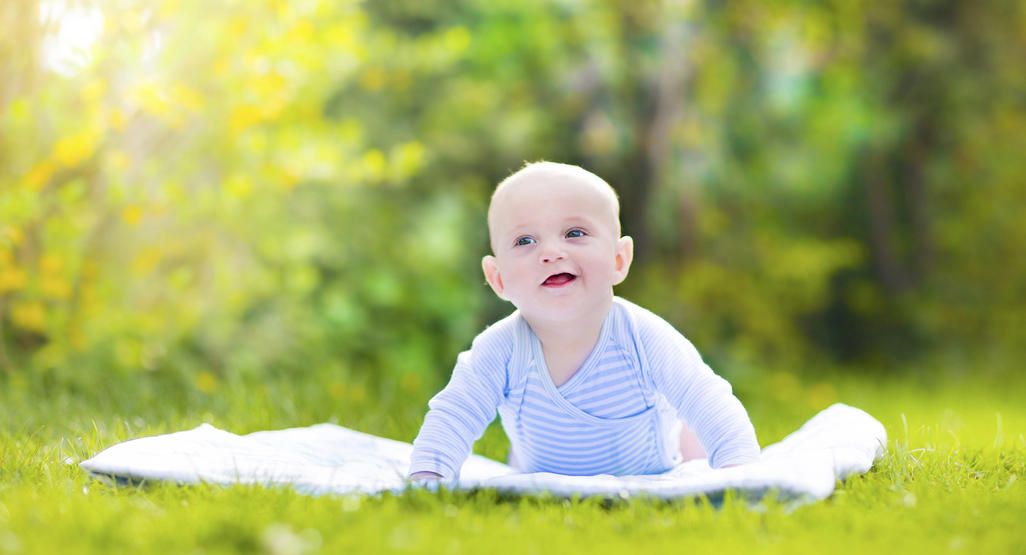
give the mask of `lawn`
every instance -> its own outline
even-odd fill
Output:
[[[539,497],[501,498],[490,492],[463,493],[414,491],[398,496],[302,496],[288,489],[219,486],[115,488],[89,478],[75,463],[123,439],[188,428],[204,421],[239,433],[327,421],[407,441],[415,434],[421,409],[368,398],[332,403],[317,386],[238,387],[164,403],[152,392],[127,385],[104,403],[91,396],[63,393],[44,396],[10,382],[0,397],[0,553],[117,552],[215,553],[220,552],[413,552],[417,553],[684,552],[705,549],[716,552],[917,553],[923,552],[1026,553],[1026,411],[1021,384],[946,381],[925,386],[911,379],[829,378],[815,383],[778,372],[739,392],[748,407],[763,444],[775,441],[836,400],[862,408],[883,422],[888,431],[888,452],[869,473],[847,479],[827,501],[795,508],[766,499],[758,503],[728,497],[719,508],[700,498],[669,502],[644,499],[610,502]],[[475,450],[500,459],[506,452],[501,433],[494,425]]]

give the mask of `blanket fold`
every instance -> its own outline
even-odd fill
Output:
[[[337,494],[397,492],[409,487],[406,478],[412,444],[379,437],[331,424],[253,433],[240,436],[203,424],[196,429],[120,442],[81,462],[80,467],[97,477],[132,482],[155,480],[189,483],[287,485],[307,494]],[[760,462],[726,469],[711,469],[705,460],[688,461],[663,474],[638,476],[569,476],[544,473],[517,473],[507,465],[474,454],[463,465],[459,479],[447,485],[454,489],[488,488],[514,494],[535,494],[546,492],[560,496],[600,496],[609,498],[642,495],[665,498],[720,494],[731,489],[756,497],[772,490],[783,499],[806,501],[824,499],[833,492],[836,480],[869,470],[886,445],[886,430],[875,418],[856,408],[837,403],[820,412],[792,434],[762,450]]]

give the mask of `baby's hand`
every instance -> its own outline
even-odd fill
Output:
[[[436,473],[428,471],[421,471],[413,474],[409,476],[410,482],[417,482],[429,480],[439,480],[443,477]]]

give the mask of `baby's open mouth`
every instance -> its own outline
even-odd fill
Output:
[[[542,286],[562,286],[576,279],[575,275],[568,273],[559,273],[550,276],[543,281]]]

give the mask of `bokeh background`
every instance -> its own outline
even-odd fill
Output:
[[[116,407],[156,402],[188,408],[235,390],[254,397],[288,395],[296,406],[396,407],[395,417],[419,421],[426,399],[446,382],[456,356],[484,326],[513,309],[491,295],[478,265],[488,248],[484,211],[494,184],[527,161],[543,159],[580,164],[607,179],[622,195],[624,231],[636,238],[637,261],[618,293],[662,315],[687,334],[715,369],[744,391],[831,401],[830,378],[1021,381],[1026,349],[1026,70],[1026,4],[1018,0],[955,1],[611,0],[140,1],[4,0],[0,10],[0,385],[17,395],[70,396]]]

